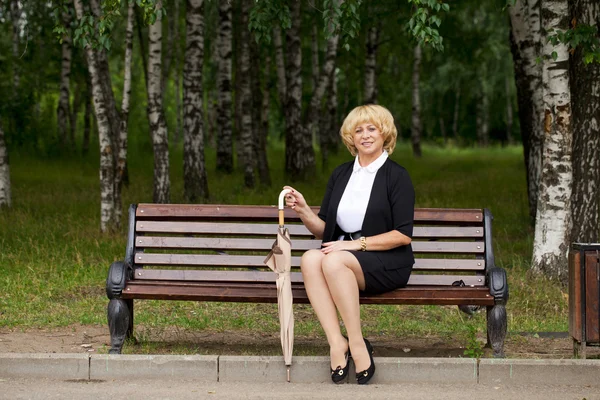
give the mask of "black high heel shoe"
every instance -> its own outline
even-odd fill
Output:
[[[356,379],[358,384],[363,385],[368,383],[373,376],[375,371],[375,366],[373,356],[373,347],[367,339],[364,339],[370,358],[370,366],[366,370],[356,373]]]
[[[341,383],[347,376],[349,372],[349,367],[351,355],[350,350],[349,348],[345,355],[346,364],[345,367],[338,366],[335,370],[330,368],[331,376],[332,381],[337,384]],[[347,340],[348,340],[346,336],[344,336]]]

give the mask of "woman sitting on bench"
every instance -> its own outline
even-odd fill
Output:
[[[293,191],[286,196],[286,205],[295,210],[305,225],[314,236],[323,240],[321,250],[308,250],[302,257],[301,266],[306,292],[327,337],[330,348],[332,382],[341,383],[348,374],[350,356],[355,364],[357,384],[367,384],[375,372],[372,345],[363,337],[361,329],[359,295],[384,293],[405,286],[408,282],[414,261],[411,244],[414,213],[414,189],[407,170],[387,157],[394,151],[397,135],[392,114],[380,105],[365,105],[356,108],[348,114],[340,131],[342,140],[355,159],[336,168],[330,176],[318,216],[311,210],[301,193],[289,186],[283,187]],[[341,334],[337,311],[339,311],[347,331],[348,339]]]

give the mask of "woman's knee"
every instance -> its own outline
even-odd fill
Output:
[[[316,270],[321,270],[322,266],[322,260],[324,259],[324,255],[320,250],[312,249],[307,251],[302,255],[301,262],[301,268],[302,272],[310,272]]]
[[[347,268],[344,262],[344,258],[342,252],[333,252],[324,256],[322,263],[322,269],[324,274],[326,275],[330,274],[334,275],[340,271]]]

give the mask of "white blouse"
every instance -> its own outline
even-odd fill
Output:
[[[388,157],[388,153],[384,150],[382,154],[374,161],[366,167],[361,167],[357,156],[356,156],[352,174],[348,182],[338,206],[336,222],[343,231],[349,233],[360,231],[362,226],[376,174],[380,167],[384,164]]]

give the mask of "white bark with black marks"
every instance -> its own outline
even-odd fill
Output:
[[[218,128],[217,143],[217,160],[216,165],[218,170],[230,173],[233,171],[233,144],[232,121],[232,6],[230,1],[219,1],[218,49],[219,57],[217,78],[218,94],[217,124]]]
[[[72,40],[70,35],[63,35],[61,48],[62,52],[60,89],[59,94],[59,100],[57,110],[58,135],[61,146],[65,145],[67,141],[70,141],[70,136],[68,132],[68,127],[71,113],[70,110],[70,79],[71,69],[72,47]],[[69,26],[71,22],[68,12],[62,12],[62,20],[64,25]],[[74,148],[74,143],[70,143],[70,147]]]
[[[174,1],[174,18],[176,22],[175,37],[175,47],[174,51],[175,65],[175,95],[176,121],[175,142],[180,143],[182,136],[182,128],[183,124],[182,121],[181,98],[181,90],[180,92],[181,78],[180,36],[179,23],[179,18],[180,12],[179,1]]]
[[[20,86],[20,71],[19,60],[20,56],[19,51],[20,44],[19,31],[19,23],[21,15],[21,11],[20,6],[18,0],[11,0],[10,7],[10,14],[12,26],[12,38],[13,74],[13,95],[16,99],[18,89]]]
[[[420,67],[422,55],[421,45],[416,45],[414,48],[413,71],[412,76],[412,102],[411,135],[411,140],[414,157],[421,157],[421,144],[422,124],[421,119],[420,92],[419,88],[420,84]]]
[[[379,40],[379,29],[376,25],[368,29],[366,44],[365,74],[364,89],[364,104],[376,104],[377,102],[376,69],[378,44]]]
[[[573,226],[571,238],[571,242],[590,243],[597,243],[599,239],[600,217],[599,209],[600,195],[600,84],[600,64],[595,62],[587,65],[584,64],[582,50],[578,49],[570,56],[570,67],[573,128],[573,168],[574,180],[572,202]],[[596,25],[600,14],[600,0],[581,0],[577,2],[569,2],[571,19],[581,24]]]
[[[100,184],[101,200],[100,205],[101,209],[100,222],[102,232],[107,232],[116,229],[117,224],[115,212],[114,193],[114,183],[115,159],[114,148],[112,144],[111,132],[101,80],[101,75],[98,69],[96,57],[97,53],[88,45],[85,49],[89,73],[91,78],[92,96],[98,129],[98,133],[100,148]],[[74,4],[78,20],[81,20],[83,13],[83,7],[82,0],[74,0]]]
[[[255,175],[254,170],[255,166],[254,151],[255,140],[252,128],[252,106],[250,74],[250,50],[249,43],[250,37],[248,29],[242,28],[240,32],[240,47],[241,51],[239,57],[240,77],[240,93],[239,100],[241,103],[241,125],[239,131],[239,146],[241,146],[240,153],[242,157],[240,161],[243,168],[245,186],[250,188],[255,186]],[[241,0],[241,26],[246,28],[248,21],[248,15],[250,7],[250,0]]]
[[[149,26],[148,32],[149,42],[148,65],[148,84],[147,88],[148,102],[147,110],[154,152],[154,170],[153,201],[156,203],[169,203],[170,196],[169,158],[168,135],[163,109],[161,84],[162,82],[162,21],[158,18],[155,23]],[[158,1],[155,8],[159,9],[162,7],[162,1]]]
[[[204,155],[203,110],[203,100],[202,71],[204,52],[204,0],[187,0],[186,25],[186,44],[183,81],[184,115],[184,192],[187,202],[194,202],[208,197],[208,186],[206,174]]]
[[[509,7],[509,12],[511,24],[511,51],[513,55],[521,132],[526,169],[530,218],[535,221],[541,169],[543,134],[542,70],[542,65],[537,61],[541,54],[541,48],[542,42],[540,20],[540,0],[517,0],[513,6]]]
[[[0,122],[0,208],[5,207],[10,208],[12,203],[11,190],[10,172],[8,154],[3,128]]]
[[[277,77],[277,86],[279,97],[280,104],[283,109],[287,101],[287,83],[285,65],[285,59],[283,49],[283,45],[281,29],[278,25],[273,28],[273,43],[275,51],[275,57]]]
[[[557,55],[555,61],[550,57],[543,57],[543,90],[544,112],[544,130],[545,138],[542,157],[542,172],[540,182],[533,249],[532,269],[552,278],[556,278],[566,284],[568,277],[567,257],[570,244],[570,236],[572,219],[571,208],[572,180],[572,142],[571,101],[569,81],[569,57],[568,48],[564,43],[554,47],[544,36],[543,55],[549,55],[554,51]],[[542,2],[542,21],[545,33],[558,29],[565,30],[569,28],[568,4],[566,0],[555,0]]]

